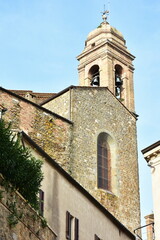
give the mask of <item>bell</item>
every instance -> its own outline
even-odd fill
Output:
[[[99,86],[99,76],[94,76],[96,77],[93,77],[91,84],[93,86]]]
[[[116,97],[119,98],[120,97],[120,93],[121,91],[119,87],[116,87]]]
[[[123,83],[123,81],[122,81],[120,76],[118,75],[116,75],[116,80],[115,78],[116,86],[121,86]]]

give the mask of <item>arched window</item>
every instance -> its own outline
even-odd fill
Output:
[[[98,188],[100,188],[111,191],[111,157],[110,148],[108,142],[108,134],[106,133],[100,133],[98,137],[97,150],[97,164],[98,174],[97,172],[98,178]]]
[[[88,74],[89,76],[91,86],[97,87],[100,86],[99,70],[99,66],[97,65],[95,65],[90,68],[92,69],[90,69]]]
[[[122,72],[123,70],[121,66],[117,64],[116,66],[115,64],[115,94],[118,99],[122,98],[121,97],[122,87],[123,83],[122,78]]]

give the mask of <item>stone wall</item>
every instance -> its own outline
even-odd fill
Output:
[[[71,175],[100,202],[117,218],[132,231],[140,225],[140,210],[139,187],[137,151],[136,119],[124,106],[124,105],[115,98],[112,93],[105,88],[77,87],[72,87],[71,101],[71,119],[74,123],[72,137],[71,162]],[[111,169],[111,184],[112,192],[105,191],[97,188],[97,141],[98,135],[102,132],[106,132],[110,137],[112,146]],[[50,103],[50,108],[52,111],[60,113],[61,108],[60,103],[65,102],[65,96],[63,94],[54,99]],[[59,98],[59,105],[57,103]],[[47,109],[47,104],[45,106]]]
[[[140,225],[140,210],[139,189],[138,168],[137,145],[136,124],[136,120],[126,108],[105,88],[85,88],[75,88],[72,100],[72,121],[74,122],[72,147],[73,169],[73,176],[117,218],[132,231]],[[100,132],[106,132],[111,137],[112,141],[111,166],[111,183],[112,193],[101,190],[97,188],[97,139]]]
[[[14,191],[9,188],[6,190],[2,185],[3,179],[0,175],[0,240],[47,240],[52,240],[56,239],[56,235],[46,224],[43,218],[40,217],[27,203],[19,193]]]
[[[90,193],[100,202],[120,221],[132,231],[139,226],[140,222],[139,182],[138,175],[137,152],[136,119],[125,107],[121,102],[119,102],[107,88],[79,87],[72,87],[65,91],[56,98],[44,105],[50,109],[50,111],[43,108],[35,104],[17,97],[4,91],[1,92],[1,104],[8,110],[3,117],[7,120],[12,120],[12,127],[24,130],[37,144],[53,158],[67,171]],[[111,140],[111,192],[97,188],[97,141],[98,135],[102,132],[107,133]],[[54,112],[66,117],[68,116],[72,119],[68,120],[51,112]]]
[[[63,94],[60,94],[60,97],[54,97],[54,104],[53,101],[49,101],[49,102],[43,104],[43,108],[44,107],[50,110],[50,111],[54,111],[54,105],[55,107],[56,113],[70,120],[71,118],[71,99],[72,91],[72,87],[68,88],[63,91]]]
[[[53,158],[58,160],[56,161],[60,163],[64,168],[69,171],[70,144],[71,138],[71,133],[72,123],[66,119],[59,116],[51,112],[44,109],[33,103],[29,101],[19,97],[14,94],[12,94],[8,91],[0,90],[0,104],[8,109],[3,118],[7,121],[11,122],[12,126],[12,129],[17,130],[22,130],[28,134],[35,142],[49,154]]]

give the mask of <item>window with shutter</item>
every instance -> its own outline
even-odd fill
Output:
[[[75,220],[75,240],[79,240],[79,221],[76,217]]]
[[[75,219],[67,210],[66,215],[66,239],[71,240],[79,240],[79,221],[76,217]],[[74,222],[73,220],[74,218]]]

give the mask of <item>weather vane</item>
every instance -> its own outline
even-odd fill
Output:
[[[105,4],[104,7],[104,11],[100,13],[102,13],[102,18],[104,23],[108,22],[107,21],[107,16],[109,15],[109,11],[107,10],[105,10]]]

